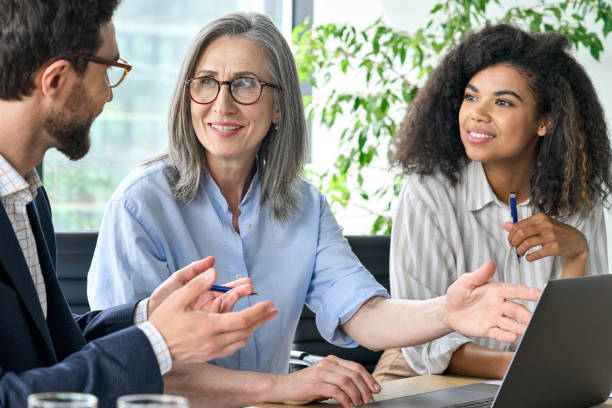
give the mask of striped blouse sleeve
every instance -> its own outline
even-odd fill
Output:
[[[585,234],[589,249],[589,255],[586,268],[585,275],[599,275],[609,273],[608,266],[607,240],[606,235],[606,225],[604,217],[604,212],[602,206],[597,206],[591,215],[585,215],[581,224],[583,224],[576,227]]]
[[[418,194],[418,198],[409,190],[413,188],[425,188],[417,183],[407,184],[401,194],[398,207],[394,218],[391,242],[390,269],[390,280],[391,294],[393,298],[413,299],[427,299],[444,295],[448,287],[458,277],[457,264],[457,240],[452,239],[453,232],[456,228],[456,221],[449,214],[445,214],[444,205],[440,206],[440,201],[430,203],[420,199],[429,194]],[[455,350],[472,339],[454,331],[439,339],[423,345],[401,349],[408,363],[419,375],[436,374],[445,371]],[[432,191],[429,195],[434,200],[439,195]]]

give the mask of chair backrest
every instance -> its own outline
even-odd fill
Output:
[[[57,232],[56,237],[57,259],[57,273],[62,289],[71,309],[74,314],[82,314],[90,310],[87,299],[86,289],[87,275],[93,255],[97,238],[97,231],[80,231],[78,232]]]
[[[315,316],[308,308],[304,307],[294,336],[293,349],[321,356],[335,355],[341,358],[358,362],[364,366],[368,371],[372,372],[382,352],[375,352],[360,346],[353,348],[345,348],[336,346],[325,341],[320,335],[316,327]],[[350,246],[361,262],[384,287],[389,291],[389,262],[390,236],[346,236]]]
[[[86,285],[87,275],[97,240],[97,231],[89,232],[56,232],[57,256],[57,267],[58,277],[66,298],[73,313],[81,314],[89,310],[86,293]],[[371,372],[377,362],[381,352],[374,352],[360,346],[356,348],[344,348],[333,345],[325,341],[320,335],[315,323],[314,314],[304,306],[294,337],[293,349],[324,356],[332,354],[342,358],[359,362]],[[354,252],[363,264],[383,286],[389,289],[389,250],[390,240],[389,236],[348,236],[346,237]]]

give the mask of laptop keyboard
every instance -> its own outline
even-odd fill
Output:
[[[491,407],[494,399],[494,397],[487,397],[489,398],[482,399],[480,400],[457,404],[448,406],[447,408],[486,408]]]

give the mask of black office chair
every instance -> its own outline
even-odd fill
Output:
[[[87,288],[87,275],[91,262],[97,239],[97,231],[86,231],[81,232],[57,232],[56,237],[57,259],[57,273],[59,281],[67,301],[73,313],[78,314],[82,314],[90,310],[87,299],[86,286]]]

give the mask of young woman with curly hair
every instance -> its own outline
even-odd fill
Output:
[[[531,34],[509,25],[493,25],[469,36],[444,58],[411,105],[396,139],[394,157],[407,176],[393,223],[390,270],[392,296],[397,298],[426,299],[445,293],[447,287],[464,273],[491,259],[497,264],[496,280],[542,288],[549,279],[608,273],[606,235],[603,210],[612,186],[610,168],[612,157],[603,111],[589,77],[577,61],[569,54],[567,37],[557,33]],[[517,344],[468,337],[455,332],[427,344],[386,353],[379,363],[375,377],[382,381],[393,378],[393,374],[432,374],[444,372],[490,378],[503,378]],[[513,225],[509,203],[510,192],[517,194],[519,222]]]

